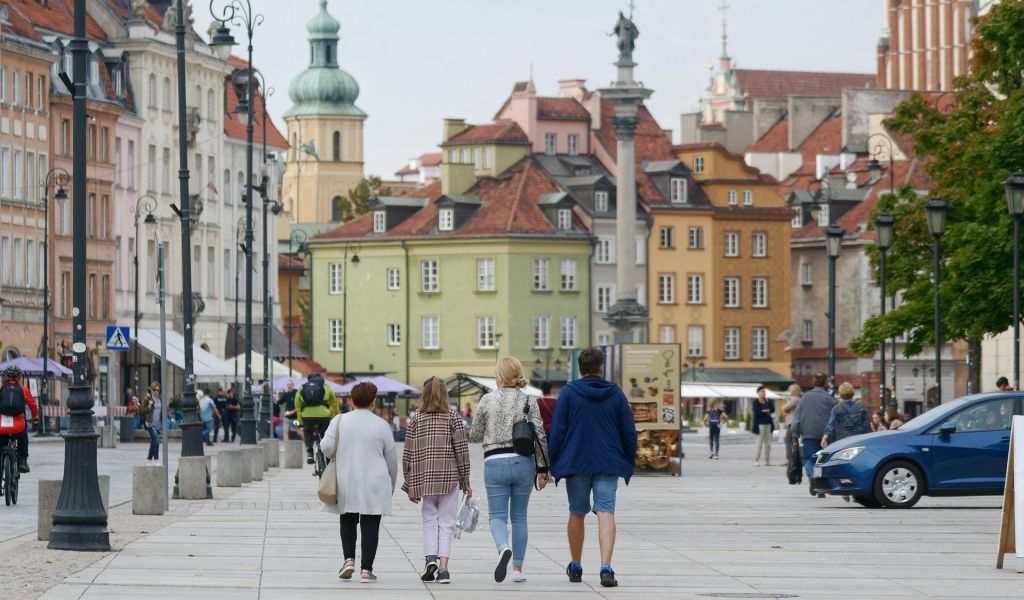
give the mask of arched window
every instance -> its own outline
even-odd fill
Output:
[[[232,195],[231,188],[231,177],[230,170],[226,169],[224,170],[223,185],[224,189],[223,192],[223,196],[226,200],[226,202],[234,204],[236,198]]]
[[[3,350],[3,362],[20,358],[20,353],[16,347],[10,346]]]
[[[201,117],[202,105],[202,91],[200,86],[196,84],[195,89],[195,95],[194,99],[196,108],[200,113]]]
[[[212,121],[216,119],[215,102],[213,89],[212,88],[207,91],[207,118]]]
[[[343,219],[343,211],[342,198],[339,196],[335,196],[331,202],[331,218],[332,222],[341,222]]]
[[[333,61],[332,58],[333,52],[333,48],[331,44],[326,44],[325,49],[326,53],[326,57],[325,62],[330,65]]]
[[[172,107],[171,106],[171,83],[169,77],[165,77],[163,81],[163,104],[162,108],[166,111],[170,111]]]
[[[292,160],[297,161],[299,156],[298,153],[298,140],[297,133],[292,132],[292,136],[291,151]]]
[[[245,180],[245,176],[243,172],[239,170],[237,177],[237,189],[236,194],[238,198],[242,198],[242,197],[246,192]]]
[[[340,136],[340,132],[336,131],[333,134],[333,161],[341,161],[340,157],[341,151],[340,144],[341,140]]]
[[[157,88],[156,77],[154,74],[150,74],[148,82],[147,97],[148,95],[148,106],[151,108],[158,108],[157,95]]]

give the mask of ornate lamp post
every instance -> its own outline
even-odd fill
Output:
[[[43,258],[43,333],[42,337],[43,365],[43,375],[41,386],[40,402],[43,412],[48,404],[50,380],[49,367],[49,322],[50,304],[48,248],[49,244],[50,215],[48,202],[50,189],[57,187],[55,197],[62,207],[67,199],[66,187],[70,179],[69,173],[63,168],[57,167],[50,170],[44,179],[43,188],[43,208],[45,216],[44,229]],[[46,431],[46,414],[41,414],[39,420],[39,428],[35,437],[43,437],[48,435]]]
[[[829,261],[829,270],[828,275],[829,279],[828,318],[828,364],[829,392],[834,394],[835,386],[835,342],[836,278],[836,262],[841,252],[842,240],[844,234],[843,230],[834,225],[830,225],[825,231],[826,241],[826,248]]]
[[[888,162],[889,172],[889,194],[895,196],[894,150],[891,138],[879,133],[869,136],[868,143],[877,138],[871,152],[872,158],[869,162],[868,169],[874,179],[880,179],[882,175],[882,166],[878,159],[880,157]],[[897,388],[896,376],[897,346],[895,339],[891,345],[892,377],[891,389],[894,395]],[[895,395],[891,401],[892,408],[896,407]],[[885,375],[883,363],[881,377],[884,383]],[[895,309],[895,295],[891,300]],[[882,311],[884,315],[884,301]]]
[[[346,242],[343,248],[344,254],[342,269],[343,273],[342,282],[343,304],[342,337],[343,365],[342,376],[348,379],[347,362],[347,333],[349,328],[347,318],[347,293],[348,283],[347,272],[348,256],[350,252],[353,254],[351,261],[354,268],[358,267],[360,260],[358,253],[361,247],[358,243]]]
[[[948,205],[937,197],[933,197],[925,206],[927,214],[928,227],[934,241],[933,246],[934,265],[933,270],[934,298],[934,311],[935,363],[934,367],[936,380],[935,387],[935,403],[940,405],[942,401],[941,386],[941,308],[940,285],[941,249],[940,239],[944,232]]]
[[[233,384],[236,400],[241,392],[240,383],[238,380],[238,366],[237,357],[240,338],[239,331],[239,307],[240,285],[239,281],[241,273],[239,269],[235,268],[234,307],[234,351],[236,357],[234,361],[234,377]],[[245,224],[245,217],[241,217],[236,224],[235,233],[236,239],[240,239],[244,238]],[[239,249],[244,253],[248,253],[248,250],[244,243],[239,243]]]
[[[884,316],[886,312],[886,260],[887,252],[891,245],[894,226],[894,218],[885,213],[881,213],[874,218],[875,234],[875,244],[880,256],[879,268],[880,274],[880,315]],[[886,345],[885,338],[880,343],[880,370],[879,393],[879,408],[885,408],[885,377],[886,359],[885,355]],[[890,400],[890,408],[896,408],[894,396]]]
[[[139,347],[137,338],[141,316],[139,308],[139,287],[140,277],[139,270],[140,224],[140,214],[145,213],[145,222],[149,226],[152,213],[157,209],[157,200],[148,194],[139,198],[135,207],[128,208],[132,212],[135,231],[135,250],[133,258],[134,278],[134,310],[133,314],[134,322],[133,336],[135,337],[133,353],[133,388],[135,394],[140,394],[138,364],[139,366]]]
[[[248,249],[246,253],[246,275],[245,336],[246,340],[244,394],[240,432],[242,445],[256,445],[256,420],[254,402],[252,391],[252,285],[253,205],[253,92],[252,77],[247,77],[246,82],[245,120],[247,145],[246,152],[246,226],[244,242]],[[251,73],[253,62],[253,48],[252,44],[254,29],[264,21],[263,14],[253,13],[250,0],[228,0],[219,17],[214,10],[214,0],[210,0],[210,13],[220,24],[210,44],[212,46],[233,46],[235,42],[227,26],[228,22],[244,26],[247,36],[247,68]]]
[[[288,360],[289,374],[291,374],[292,368],[293,342],[294,333],[293,328],[293,299],[292,294],[293,290],[292,277],[288,277],[288,335],[289,351]],[[308,235],[305,230],[299,229],[295,229],[291,234],[289,238],[289,257],[293,254],[293,245],[297,245],[299,255],[304,257],[307,253],[307,249],[305,243],[308,239]],[[303,272],[304,270],[304,258],[303,260]]]
[[[1008,211],[1014,222],[1013,266],[1014,274],[1013,316],[1014,338],[1014,363],[1013,367],[1014,389],[1020,390],[1020,289],[1021,285],[1020,262],[1021,254],[1020,250],[1021,220],[1024,215],[1024,174],[1016,171],[1003,182],[1006,195]]]

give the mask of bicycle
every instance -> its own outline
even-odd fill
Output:
[[[318,426],[314,431],[313,447],[315,460],[314,465],[314,470],[313,475],[318,478],[321,477],[327,466],[327,460],[321,449],[320,443],[321,441],[321,436]]]
[[[7,506],[17,503],[17,499],[20,476],[17,466],[18,460],[16,440],[13,436],[8,436],[7,444],[0,450],[0,491],[3,495]]]

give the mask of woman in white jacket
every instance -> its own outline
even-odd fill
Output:
[[[327,467],[337,469],[337,505],[323,504],[321,510],[340,515],[340,532],[344,555],[344,562],[338,576],[345,580],[351,579],[355,569],[355,551],[358,524],[361,540],[361,583],[372,583],[378,579],[373,572],[373,564],[377,549],[382,515],[391,515],[392,497],[398,474],[397,452],[391,427],[371,411],[378,391],[372,383],[362,381],[351,390],[354,410],[333,419],[321,443],[321,449],[332,462]]]

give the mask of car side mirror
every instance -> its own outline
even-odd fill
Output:
[[[940,435],[947,438],[953,433],[955,433],[957,428],[955,423],[951,421],[947,421],[940,426],[939,431]]]

